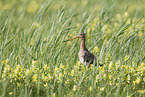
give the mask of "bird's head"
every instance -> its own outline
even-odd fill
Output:
[[[86,37],[85,33],[79,33],[79,35],[70,39],[65,41],[65,42],[78,38],[85,39]]]
[[[79,33],[78,38],[86,38],[86,37],[85,33]]]

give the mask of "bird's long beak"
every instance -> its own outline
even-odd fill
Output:
[[[77,37],[74,37],[63,42],[66,42],[74,39],[79,38],[79,36],[75,36]]]

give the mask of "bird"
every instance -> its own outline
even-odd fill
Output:
[[[74,39],[81,38],[80,50],[78,54],[79,58],[79,60],[82,64],[90,66],[90,64],[95,64],[96,67],[97,65],[98,64],[101,66],[103,66],[103,64],[98,63],[97,64],[96,58],[86,47],[85,42],[86,38],[86,34],[82,32],[83,33],[79,33],[79,35],[70,39],[66,40],[65,42],[69,41]]]

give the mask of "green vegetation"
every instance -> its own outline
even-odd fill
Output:
[[[0,3],[0,79],[0,96],[5,97],[13,96],[32,97],[38,96],[43,97],[47,97],[51,96],[55,97],[66,96],[66,97],[71,96],[77,97],[81,96],[112,97],[118,96],[125,97],[144,97],[145,93],[145,32],[144,34],[145,27],[145,0],[64,0],[60,1],[56,0],[1,0]],[[87,34],[86,44],[87,48],[105,65],[102,67],[91,65],[89,68],[79,62],[78,57],[80,39],[67,42],[63,41],[77,35],[82,31]]]

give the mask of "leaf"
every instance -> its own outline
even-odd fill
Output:
[[[5,47],[15,39],[15,35],[13,38],[8,41],[5,45]]]

